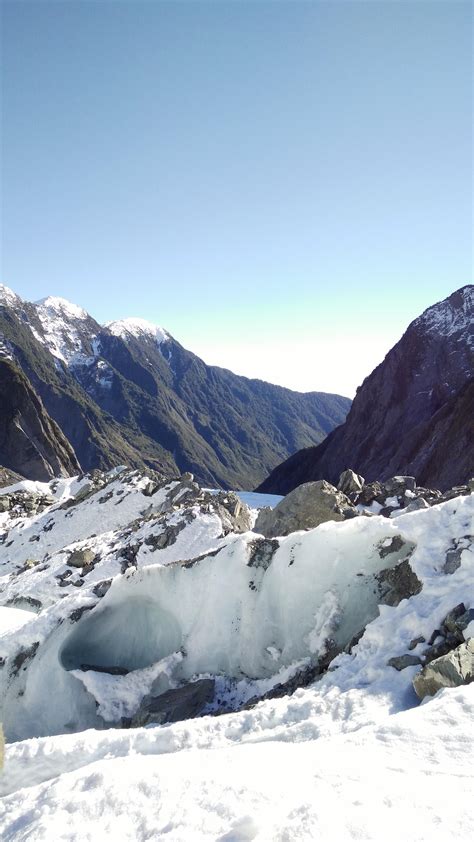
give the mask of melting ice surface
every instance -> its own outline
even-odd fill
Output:
[[[464,497],[392,520],[376,517],[329,524],[281,539],[273,555],[263,552],[254,533],[219,538],[210,523],[199,534],[201,559],[175,564],[170,553],[182,554],[188,528],[195,536],[196,522],[187,525],[174,546],[143,559],[136,570],[115,577],[106,595],[98,601],[85,586],[56,601],[13,634],[0,637],[2,655],[12,647],[38,645],[37,653],[11,683],[1,678],[5,701],[5,726],[13,742],[7,749],[8,774],[2,778],[4,839],[93,839],[100,833],[128,840],[304,840],[468,840],[474,830],[471,793],[473,686],[443,692],[419,706],[410,685],[417,666],[398,672],[387,665],[388,658],[405,653],[413,637],[428,637],[450,609],[460,601],[473,606],[474,555],[467,543],[458,569],[449,577],[442,571],[447,549],[473,531],[474,497]],[[351,655],[340,655],[322,680],[285,698],[264,702],[254,708],[219,717],[209,716],[172,725],[125,731],[105,727],[133,710],[139,698],[158,680],[164,686],[196,675],[225,674],[238,682],[269,682],[319,651],[329,636],[341,641],[360,630],[361,621],[368,627]],[[379,554],[397,534],[412,551],[409,563],[424,586],[419,594],[394,607],[380,606],[366,586],[375,571],[398,561]],[[130,514],[139,509],[132,494],[115,509],[116,497],[101,504],[104,522],[117,530],[120,511],[127,506]],[[115,676],[80,671],[81,658],[91,664],[124,666],[133,672]],[[90,540],[103,548],[112,547],[113,537],[96,536]],[[76,606],[90,607],[73,623],[69,615]],[[85,529],[90,514],[83,503]],[[91,726],[93,730],[63,733]]]

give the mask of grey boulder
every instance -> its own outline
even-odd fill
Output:
[[[68,565],[73,567],[80,568],[84,567],[86,564],[90,564],[95,557],[95,553],[90,549],[80,549],[72,552],[72,553],[67,561]]]
[[[357,474],[352,469],[347,469],[340,474],[337,489],[348,496],[353,495],[358,495],[361,491],[365,481],[363,477]]]
[[[403,655],[390,658],[387,664],[392,667],[398,671],[401,671],[407,667],[421,664],[421,661],[419,657],[411,655],[407,653]]]
[[[407,491],[414,492],[416,487],[416,481],[414,476],[395,476],[384,482],[384,488],[388,496],[402,495]]]
[[[273,509],[262,509],[258,515],[254,530],[268,538],[286,535],[299,530],[305,530],[314,528],[327,521],[342,521],[348,518],[355,516],[357,512],[348,497],[325,480],[313,481],[299,486],[291,492]]]
[[[471,683],[474,679],[474,638],[470,638],[450,652],[430,662],[413,678],[413,685],[417,695],[420,699],[435,695],[438,690],[448,687],[455,687]]]
[[[423,497],[418,497],[409,502],[405,509],[405,513],[409,513],[420,510],[429,508],[429,505]]]
[[[422,583],[418,578],[412,568],[407,558],[394,567],[385,569],[376,574],[375,577],[377,583],[380,603],[386,605],[393,607],[397,607],[403,599],[407,599],[420,593],[422,589]]]

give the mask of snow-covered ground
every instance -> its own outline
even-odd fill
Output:
[[[199,720],[177,726],[144,730],[131,734],[111,732],[104,736],[94,732],[12,746],[7,755],[13,794],[3,799],[4,842],[29,840],[165,840],[171,842],[249,842],[268,842],[368,840],[394,842],[468,842],[474,831],[472,812],[472,725],[474,711],[472,687],[442,691],[435,699],[411,711],[388,716],[377,723],[359,724],[350,732],[317,737],[317,714],[310,719],[303,700],[278,702],[288,719],[288,740],[258,728],[262,713],[227,717],[228,741],[213,736],[213,720]],[[292,740],[291,729],[296,709],[307,723],[307,736]],[[350,703],[335,712],[335,726],[352,713]],[[201,738],[207,729],[207,743]]]
[[[407,652],[414,638],[425,637],[409,651],[419,656],[448,612],[459,603],[474,608],[474,495],[459,497],[431,508],[389,519],[377,516],[328,524],[281,538],[272,549],[252,532],[222,534],[222,512],[205,510],[196,502],[162,516],[159,510],[177,489],[169,486],[149,498],[144,482],[136,475],[112,478],[107,486],[74,507],[63,509],[65,489],[57,488],[58,503],[32,519],[8,520],[9,533],[0,551],[7,572],[0,584],[5,599],[24,577],[26,594],[40,594],[45,606],[23,626],[0,632],[0,655],[7,658],[1,679],[7,737],[43,734],[9,743],[1,780],[0,833],[2,840],[156,840],[171,842],[267,842],[371,840],[422,842],[465,842],[473,837],[472,772],[474,685],[447,689],[419,704],[411,683],[419,665],[397,671],[386,662]],[[290,676],[296,664],[305,664],[333,638],[342,642],[359,630],[362,617],[370,623],[350,654],[340,654],[320,680],[289,695],[224,715],[210,715],[169,725],[124,730],[107,726],[132,713],[142,697],[158,680],[164,690],[182,680],[216,674],[221,690],[229,680],[240,701]],[[411,567],[423,586],[420,592],[395,606],[381,605],[369,586],[380,569],[396,563],[408,553]],[[87,545],[95,550],[97,561],[80,588],[58,588],[56,577],[64,572],[69,551]],[[76,669],[79,655],[92,663],[128,661],[129,674],[117,675]],[[6,680],[9,658],[37,643],[37,650],[15,676]],[[169,546],[152,550],[152,544],[181,517],[186,524]],[[120,573],[120,547],[138,546],[135,567]],[[458,546],[460,566],[449,576],[444,569],[447,551]],[[40,564],[18,571],[27,547],[42,554]],[[113,582],[100,601],[92,590],[107,575]],[[94,506],[104,531],[91,527]],[[89,607],[74,623],[70,612]]]
[[[33,619],[34,615],[29,611],[11,607],[0,606],[0,636],[15,630],[19,629],[28,622]]]

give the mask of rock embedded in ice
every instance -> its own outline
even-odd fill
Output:
[[[421,700],[427,696],[433,696],[441,689],[448,687],[455,687],[471,683],[474,679],[474,638],[471,638],[450,652],[432,661],[421,670],[413,679],[413,684],[416,694]]]
[[[434,630],[428,642],[428,647],[423,652],[423,662],[425,666],[439,658],[450,653],[466,640],[472,636],[469,632],[470,625],[474,622],[474,608],[465,609],[465,603],[459,603],[449,611],[440,625],[440,627]]]
[[[81,568],[89,564],[94,560],[95,554],[93,550],[85,548],[87,549],[79,549],[72,552],[67,561],[67,564],[72,567]]]
[[[384,570],[375,575],[378,584],[380,595],[380,603],[394,607],[398,605],[403,599],[407,599],[421,592],[422,588],[422,584],[410,566],[408,559],[405,559],[395,567]]]
[[[315,528],[321,524],[330,521],[342,521],[357,514],[355,509],[348,497],[324,480],[302,484],[288,494],[274,509],[262,509],[257,518],[254,529],[268,538],[273,538],[287,535],[293,532]]]
[[[204,678],[188,683],[181,687],[166,691],[157,696],[147,695],[142,701],[139,708],[132,718],[124,724],[134,727],[140,727],[151,724],[162,724],[175,722],[196,717],[202,712],[206,705],[213,701],[215,689],[215,679]]]
[[[258,539],[249,543],[249,556],[248,567],[259,567],[266,571],[269,566],[275,553],[279,546],[279,542],[274,539]]]
[[[464,549],[463,547],[455,547],[447,550],[445,563],[443,568],[443,572],[449,575],[453,574],[461,565],[461,555]]]
[[[420,644],[424,643],[425,641],[425,637],[421,635],[411,640],[409,644],[408,648],[410,651],[414,649]]]
[[[388,660],[387,665],[392,667],[398,671],[401,671],[406,668],[410,666],[419,665],[422,663],[419,657],[408,654],[403,654],[405,655],[393,657]]]

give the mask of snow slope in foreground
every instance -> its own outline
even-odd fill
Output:
[[[429,842],[468,842],[474,831],[472,808],[472,720],[474,712],[473,686],[443,691],[432,701],[345,734],[338,727],[350,718],[355,699],[337,700],[333,719],[334,735],[317,737],[317,714],[309,715],[318,691],[299,692],[292,705],[287,700],[265,705],[267,710],[226,717],[225,734],[213,734],[213,720],[199,720],[172,727],[142,730],[131,734],[88,732],[78,735],[37,740],[11,746],[8,758],[18,783],[24,786],[3,800],[3,840],[95,840],[110,837],[119,840],[166,840],[170,842],[196,842],[212,840],[231,842],[285,842],[317,840],[340,842],[355,840]],[[289,732],[287,741],[258,726],[261,719],[267,720],[276,706],[288,721]],[[290,738],[297,710],[306,728],[297,740]]]
[[[317,588],[293,589],[304,570],[309,584],[335,549],[332,566],[347,566],[351,548],[366,535],[367,552],[384,536],[398,534],[416,546],[409,562],[423,585],[421,592],[395,607],[380,606],[380,615],[370,623],[351,655],[340,655],[321,681],[288,697],[264,702],[251,709],[217,717],[210,716],[166,726],[124,730],[92,730],[25,740],[9,745],[1,784],[0,828],[3,840],[98,840],[113,834],[116,840],[267,842],[370,840],[408,840],[412,842],[467,842],[474,834],[472,783],[474,685],[445,691],[419,705],[410,683],[419,666],[397,671],[387,665],[388,658],[405,653],[411,640],[422,634],[426,639],[458,602],[474,608],[474,554],[466,536],[472,536],[474,501],[472,494],[389,522],[379,517],[332,524],[284,538],[255,592],[243,578],[242,599],[258,606],[276,576],[282,587],[272,589],[278,607],[294,597],[293,612],[307,611],[311,592],[315,595],[313,640],[321,621],[321,594]],[[214,572],[247,569],[249,533],[234,537],[200,564]],[[451,575],[442,572],[447,550],[454,545],[463,546],[458,569]],[[183,571],[164,566],[155,578],[193,576],[196,565]],[[109,597],[127,592],[127,577],[116,578]],[[27,636],[41,615],[17,634]],[[139,571],[129,580],[140,583],[148,573]],[[282,562],[293,549],[295,559],[291,566]],[[58,609],[52,606],[44,613],[46,618]],[[233,561],[229,549],[240,548]],[[416,655],[424,649],[421,643],[413,651]],[[307,561],[314,558],[313,574]],[[72,597],[62,600],[65,609]]]

